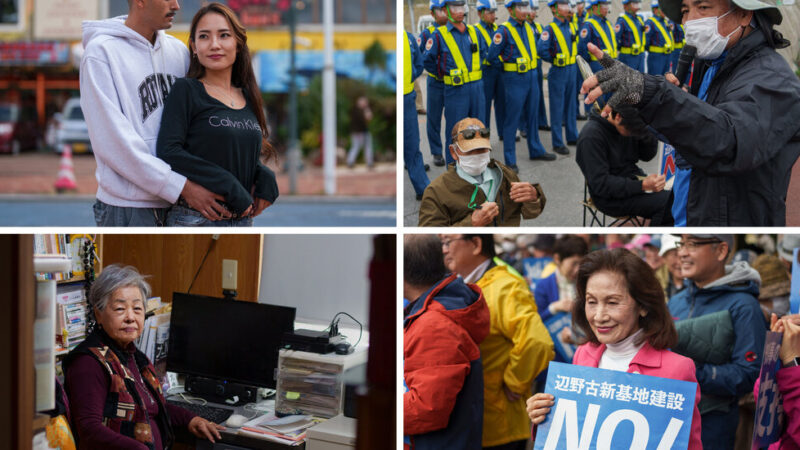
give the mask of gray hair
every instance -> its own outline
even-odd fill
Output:
[[[145,277],[139,273],[138,269],[132,266],[123,266],[114,264],[104,268],[92,285],[88,295],[88,303],[91,308],[96,308],[100,311],[104,310],[110,298],[115,291],[121,288],[130,287],[135,287],[140,290],[144,299],[150,296],[151,290],[150,285],[146,282]]]

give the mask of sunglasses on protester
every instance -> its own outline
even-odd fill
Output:
[[[473,128],[469,128],[459,132],[458,134],[462,135],[465,139],[470,140],[475,138],[479,135],[484,138],[489,138],[490,134],[490,130],[487,128],[483,128],[477,129]]]

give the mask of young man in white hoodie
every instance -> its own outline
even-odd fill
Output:
[[[154,155],[164,101],[175,79],[186,75],[189,64],[189,54],[185,45],[162,30],[171,28],[174,15],[180,8],[177,0],[129,0],[129,15],[99,21],[85,21],[82,26],[84,52],[80,69],[81,106],[84,112],[97,165],[98,190],[94,207],[95,219],[98,226],[161,226],[168,207],[183,196],[190,205],[211,220],[219,220],[231,216],[215,199],[225,200],[170,169],[169,165]]]

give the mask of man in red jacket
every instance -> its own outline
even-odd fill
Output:
[[[481,449],[483,414],[483,376],[479,345],[489,333],[489,310],[481,291],[477,286],[465,283],[454,274],[447,275],[443,259],[441,241],[434,235],[407,235],[404,239],[404,297],[408,302],[404,311],[404,449],[426,450],[430,449],[477,450]]]

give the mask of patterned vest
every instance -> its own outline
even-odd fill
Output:
[[[159,425],[148,415],[144,401],[139,395],[134,377],[126,365],[122,363],[115,352],[103,342],[101,336],[95,332],[73,352],[92,355],[107,372],[110,378],[109,390],[103,410],[103,424],[111,430],[145,444],[150,449],[155,448],[151,428]],[[166,418],[165,401],[160,383],[151,362],[137,350],[135,356],[137,365],[140,369],[142,380],[159,405],[159,421],[162,426],[161,437],[163,449],[170,448],[172,441],[172,431]]]

